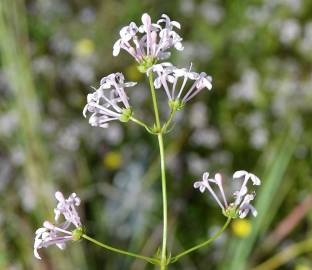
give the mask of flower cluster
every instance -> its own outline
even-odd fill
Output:
[[[117,56],[122,48],[123,49],[133,56],[136,61],[141,65],[143,73],[145,71],[144,67],[150,66],[160,60],[166,59],[171,55],[167,50],[173,47],[179,50],[183,50],[182,39],[173,29],[176,28],[180,29],[180,24],[175,21],[171,21],[167,15],[163,14],[156,24],[151,22],[151,18],[146,12],[142,16],[142,25],[138,27],[133,21],[127,26],[123,27],[120,31],[120,38],[115,43],[113,47],[113,55]]]
[[[55,198],[56,198],[58,202],[57,206],[54,210],[55,217],[55,221],[58,222],[61,216],[66,220],[58,225],[55,225],[48,221],[44,222],[42,227],[37,230],[36,233],[34,245],[34,254],[36,258],[41,259],[38,252],[38,249],[47,247],[54,244],[61,249],[65,249],[65,243],[69,241],[75,241],[80,239],[83,233],[82,227],[80,219],[75,207],[80,205],[80,198],[73,192],[66,200],[61,192],[57,191],[55,194]],[[69,230],[71,226],[75,229]]]
[[[199,189],[202,193],[206,190],[211,194],[221,208],[224,215],[228,217],[235,218],[239,217],[244,219],[250,211],[255,216],[257,215],[257,211],[250,203],[255,197],[255,192],[248,193],[247,183],[250,179],[253,185],[260,185],[261,183],[260,179],[255,175],[243,170],[239,170],[241,171],[236,171],[233,175],[233,179],[235,180],[243,178],[243,182],[239,190],[233,193],[234,198],[234,202],[228,203],[225,194],[222,183],[222,178],[221,174],[217,173],[214,178],[209,178],[209,173],[207,172],[203,174],[202,181],[198,181],[194,183],[194,188]],[[221,201],[213,189],[211,184],[217,185],[222,199]]]
[[[83,113],[84,117],[87,117],[87,112],[91,112],[92,114],[89,119],[89,123],[93,126],[97,126],[99,127],[106,128],[109,126],[108,122],[115,120],[119,120],[123,122],[127,122],[132,115],[132,111],[128,101],[128,97],[125,92],[124,87],[131,87],[137,84],[134,82],[125,82],[124,77],[122,73],[114,73],[102,78],[100,83],[100,87],[92,93],[87,95],[87,103],[84,108]]]
[[[170,63],[160,62],[171,55],[169,49],[174,48],[180,51],[184,49],[182,42],[182,38],[175,32],[175,28],[180,29],[180,23],[171,20],[167,15],[163,14],[157,23],[152,23],[151,18],[146,12],[142,16],[142,25],[138,26],[133,22],[124,27],[120,31],[120,38],[115,43],[113,47],[113,55],[117,56],[122,48],[132,55],[138,64],[138,69],[152,79],[155,72],[156,76],[154,84],[156,89],[163,87],[169,99],[169,107],[174,112],[183,108],[186,102],[192,98],[205,88],[212,90],[212,78],[204,72],[198,73],[191,71],[191,68],[177,68]],[[128,97],[124,88],[135,86],[136,82],[124,82],[124,76],[120,73],[113,73],[101,80],[100,87],[87,96],[87,103],[83,110],[83,114],[86,118],[88,112],[92,113],[89,119],[89,123],[93,126],[105,128],[109,126],[109,122],[115,120],[126,122],[130,119],[133,113],[128,101]],[[188,80],[193,82],[187,90],[185,90]]]
[[[189,69],[183,68],[178,68],[174,66],[170,63],[163,63],[161,64],[157,64],[151,67],[150,69],[157,74],[154,84],[155,88],[158,89],[162,86],[167,94],[169,101],[169,105],[171,108],[180,109],[184,106],[186,102],[190,100],[202,90],[206,88],[211,91],[212,87],[212,78],[204,72],[198,73],[191,71],[191,65]],[[194,81],[191,86],[183,96],[183,94],[186,84],[188,80]],[[168,85],[171,84],[171,86]]]

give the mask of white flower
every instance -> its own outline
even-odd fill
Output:
[[[250,210],[252,214],[252,215],[256,217],[257,215],[257,210],[249,203],[255,198],[255,194],[253,191],[253,193],[245,195],[243,200],[239,207],[239,211],[238,214],[240,218],[245,218],[249,212]]]
[[[247,184],[250,178],[253,185],[260,185],[261,183],[260,179],[256,176],[246,171],[240,170],[242,171],[236,171],[233,175],[233,179],[238,179],[244,177],[244,180],[240,189],[240,190],[233,193],[235,200],[233,203],[228,203],[226,199],[222,183],[222,178],[221,174],[217,173],[214,178],[209,178],[209,173],[203,173],[203,179],[194,183],[194,188],[198,188],[202,193],[207,189],[216,201],[222,210],[223,214],[229,217],[236,218],[236,217],[245,218],[250,211],[255,216],[257,216],[257,211],[250,203],[255,197],[255,192],[248,193]],[[222,200],[220,200],[218,196],[213,189],[209,183],[217,184]]]
[[[224,212],[228,205],[225,198],[224,193],[222,186],[222,179],[220,174],[216,174],[215,177],[216,178],[209,178],[209,173],[207,172],[206,171],[203,175],[202,181],[198,181],[194,183],[194,188],[199,188],[200,192],[202,192],[202,193],[207,189],[212,195],[216,201]],[[224,206],[221,202],[218,197],[215,193],[210,185],[210,183],[214,183],[214,184],[218,185],[219,188],[224,201]]]
[[[125,122],[127,122],[131,116],[132,112],[128,101],[128,97],[125,92],[124,87],[131,87],[137,84],[134,82],[125,82],[124,77],[122,73],[113,73],[101,79],[100,87],[92,93],[87,95],[87,103],[83,110],[84,117],[87,117],[87,112],[91,112],[92,114],[89,119],[89,123],[93,126],[98,126],[104,128],[109,127],[108,122],[115,120],[119,120]]]
[[[80,218],[77,212],[75,207],[80,205],[80,198],[73,192],[66,200],[61,192],[57,191],[55,194],[55,197],[58,201],[57,207],[54,209],[55,217],[55,221],[58,221],[61,215],[64,217],[64,222],[58,225],[55,225],[47,221],[44,222],[42,227],[36,230],[35,234],[34,249],[34,256],[39,259],[41,258],[38,252],[38,249],[47,247],[54,244],[61,249],[65,249],[65,243],[68,241],[72,241],[79,240],[83,232],[81,225]],[[69,230],[71,226],[73,228]]]
[[[73,193],[67,198],[69,199],[65,199],[63,194],[61,192],[57,191],[55,194],[55,198],[56,198],[58,202],[57,206],[54,210],[55,216],[55,221],[58,221],[61,215],[63,215],[67,223],[72,223],[76,228],[81,227],[80,217],[79,216],[76,210],[75,206],[79,206],[81,201],[79,197],[75,194],[77,193]]]
[[[191,65],[189,69],[183,68],[178,68],[169,63],[163,63],[161,64],[157,64],[152,66],[147,72],[151,70],[158,75],[157,76],[154,81],[154,85],[157,90],[162,86],[164,88],[170,102],[176,101],[182,106],[196,95],[205,88],[212,90],[212,78],[204,72],[198,73],[191,71]],[[184,94],[185,87],[188,80],[194,81],[193,83],[188,89],[186,93]],[[177,85],[180,85],[179,90],[177,86]]]
[[[239,191],[234,192],[233,196],[234,195],[236,199],[235,202],[236,205],[240,204],[247,192],[248,192],[247,185],[249,179],[252,181],[253,185],[260,185],[261,183],[260,179],[256,176],[255,175],[243,170],[239,170],[234,173],[233,176],[234,179],[239,179],[243,177],[244,177],[244,180],[242,185]]]
[[[142,25],[138,27],[133,21],[127,26],[123,27],[120,32],[120,38],[115,43],[113,47],[113,55],[117,56],[122,48],[123,49],[133,56],[138,63],[143,64],[148,60],[148,65],[150,65],[158,60],[167,58],[171,55],[167,50],[173,47],[179,50],[183,50],[182,39],[173,29],[176,28],[180,28],[180,24],[175,21],[171,21],[167,15],[163,14],[156,24],[152,24],[150,16],[146,12],[142,16]]]

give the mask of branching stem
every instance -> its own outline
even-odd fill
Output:
[[[151,133],[151,131],[149,127],[142,121],[132,116],[131,115],[130,120],[139,125],[143,127],[150,133]]]
[[[175,261],[179,260],[182,257],[192,252],[205,246],[209,244],[219,237],[228,226],[231,220],[231,218],[229,217],[221,229],[212,237],[206,241],[191,248],[173,257],[172,256],[171,263],[177,262]]]
[[[159,264],[159,260],[154,258],[152,258],[134,253],[122,250],[108,245],[100,242],[92,238],[85,234],[83,234],[82,237],[83,238],[101,247],[111,251],[114,252],[124,255],[137,258],[137,259],[141,259],[150,263],[155,264]]]

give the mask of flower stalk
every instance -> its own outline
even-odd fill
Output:
[[[149,133],[154,134],[152,130],[146,125],[148,124],[146,124],[142,121],[132,116],[128,119],[139,125],[145,128]]]
[[[173,257],[172,256],[171,263],[173,263],[177,261],[182,257],[194,251],[204,247],[208,245],[218,238],[224,231],[228,226],[230,224],[231,218],[232,217],[228,217],[227,221],[225,223],[221,229],[212,237],[206,241],[195,246]]]
[[[163,128],[163,133],[165,133],[169,132],[168,128],[169,128],[172,121],[174,117],[176,110],[177,109],[172,109],[170,113],[169,117],[167,121],[164,125]]]
[[[134,253],[119,249],[106,244],[102,243],[95,239],[85,234],[83,234],[82,237],[83,238],[93,243],[94,244],[99,246],[103,248],[111,251],[117,253],[128,256],[143,260],[152,264],[159,264],[159,260],[158,259],[149,257]]]
[[[151,94],[153,105],[155,117],[155,126],[156,132],[160,132],[161,125],[160,124],[159,112],[157,103],[157,99],[154,86],[153,79],[153,72],[151,71],[150,70],[148,74],[149,80],[149,82]]]

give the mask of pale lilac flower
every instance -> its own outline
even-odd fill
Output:
[[[39,259],[41,259],[41,258],[38,252],[38,249],[42,248],[46,248],[51,245],[55,245],[61,249],[65,249],[65,243],[68,241],[73,240],[71,232],[61,228],[55,226],[51,223],[47,221],[43,222],[43,227],[39,228],[36,232],[35,240],[34,245],[34,256]]]
[[[260,185],[261,183],[259,178],[253,174],[240,170],[242,171],[236,171],[233,175],[233,179],[238,179],[244,177],[244,180],[241,187],[239,191],[234,192],[233,194],[235,201],[231,203],[228,203],[225,194],[222,183],[222,178],[221,174],[217,173],[214,178],[209,178],[209,173],[204,173],[202,180],[194,183],[194,188],[198,188],[202,194],[206,189],[212,195],[215,200],[222,210],[223,214],[229,217],[236,218],[236,217],[245,218],[250,211],[255,216],[257,216],[257,211],[250,203],[255,197],[255,192],[248,193],[247,182],[248,184],[249,179],[251,180],[253,185]],[[215,192],[211,184],[217,185],[219,190],[220,195],[218,196]],[[221,196],[221,199],[218,197]]]
[[[176,28],[180,29],[181,27],[180,23],[176,21],[171,21],[169,17],[165,14],[163,14],[161,20],[160,18],[157,22],[158,25],[164,24],[164,27],[160,30],[159,35],[160,38],[155,55],[159,55],[159,53],[163,53],[164,54],[158,58],[163,59],[170,57],[170,53],[164,51],[172,47],[180,51],[184,49],[184,48],[181,42],[182,38],[172,29]]]
[[[129,99],[125,91],[124,87],[131,87],[137,84],[134,82],[125,82],[124,77],[122,73],[114,73],[102,78],[100,83],[100,87],[92,93],[87,95],[87,103],[83,110],[84,117],[87,117],[87,112],[91,112],[92,114],[89,119],[89,123],[94,126],[105,128],[109,127],[108,122],[115,120],[119,120],[123,122],[127,122],[131,116],[132,112],[128,100]]]
[[[57,191],[55,194],[55,197],[58,201],[57,207],[54,209],[55,217],[55,221],[59,220],[62,215],[65,221],[57,225],[55,225],[48,221],[43,222],[43,227],[36,230],[35,234],[34,251],[34,256],[39,259],[41,258],[37,250],[41,248],[46,248],[51,245],[55,245],[61,249],[65,249],[65,243],[69,241],[74,241],[79,240],[83,232],[81,225],[80,218],[76,210],[76,206],[80,206],[80,198],[73,192],[66,200],[61,192]]]
[[[122,48],[132,56],[133,56],[138,63],[150,66],[158,60],[166,59],[171,55],[167,50],[173,47],[179,50],[183,50],[182,39],[173,29],[176,28],[180,29],[180,24],[175,21],[171,21],[167,15],[163,14],[156,24],[152,22],[150,16],[146,13],[144,13],[141,19],[143,24],[138,27],[133,21],[127,26],[123,27],[120,32],[120,38],[115,43],[113,47],[113,55],[117,56]]]
[[[154,65],[150,68],[157,76],[154,81],[154,85],[157,90],[162,86],[164,89],[168,97],[170,103],[177,102],[180,107],[183,107],[184,104],[191,99],[206,87],[210,91],[212,88],[212,78],[204,72],[198,73],[191,71],[191,65],[189,69],[183,68],[178,68],[169,63],[163,63]],[[193,83],[184,94],[186,86],[188,80],[193,81]]]
[[[206,171],[203,175],[202,181],[198,181],[194,183],[194,188],[198,188],[202,194],[203,193],[204,193],[206,189],[209,191],[216,201],[224,212],[228,205],[224,196],[224,194],[222,186],[222,179],[220,175],[218,174],[215,175],[215,178],[209,178],[209,173],[207,172]],[[223,204],[213,190],[210,184],[211,183],[217,184],[219,188],[224,199],[224,206]]]
[[[58,203],[56,208],[54,209],[55,219],[56,223],[57,222],[62,214],[67,223],[72,223],[76,228],[81,227],[80,217],[79,216],[75,207],[80,205],[81,200],[80,199],[76,194],[77,193],[73,193],[66,199],[65,199],[63,194],[59,191],[55,193],[55,198],[57,199]]]
[[[234,192],[234,195],[236,199],[235,204],[239,204],[243,199],[244,195],[248,192],[247,184],[250,178],[251,182],[252,180],[253,185],[260,185],[261,183],[260,179],[256,176],[255,175],[243,170],[239,170],[234,173],[233,176],[234,179],[239,179],[243,177],[244,177],[244,180],[242,185],[239,191]]]

